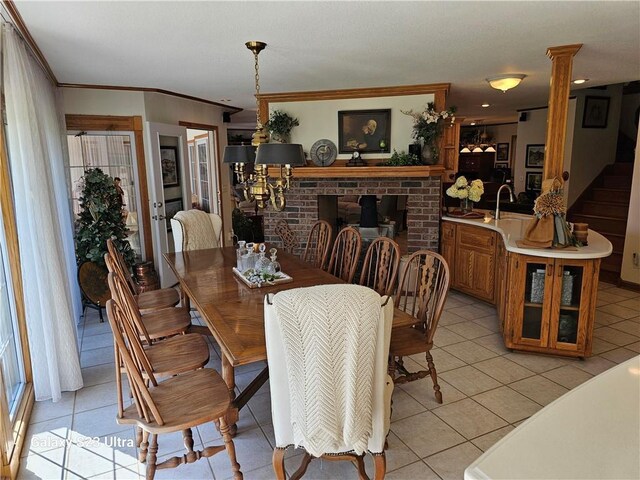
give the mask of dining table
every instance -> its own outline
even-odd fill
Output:
[[[165,253],[164,258],[178,279],[186,305],[196,309],[221,350],[222,376],[229,390],[232,402],[227,420],[232,434],[236,434],[239,411],[268,379],[268,368],[266,367],[236,396],[235,368],[267,360],[264,325],[264,295],[294,288],[344,283],[342,280],[283,251],[278,251],[278,259],[282,272],[292,277],[293,281],[274,285],[263,284],[261,288],[251,288],[232,271],[237,262],[236,250],[233,246],[210,249]],[[396,308],[394,315],[394,327],[415,324],[415,318]]]

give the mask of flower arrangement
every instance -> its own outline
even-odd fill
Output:
[[[455,120],[455,115],[456,107],[451,107],[440,112],[436,111],[434,102],[429,102],[426,106],[425,110],[421,112],[416,112],[412,110],[405,111],[401,110],[402,113],[410,116],[414,118],[413,133],[412,135],[415,140],[423,139],[424,145],[431,149],[433,157],[434,163],[437,163],[438,155],[437,142],[442,132],[444,121],[448,119],[452,124]]]
[[[453,185],[446,190],[446,194],[451,197],[463,200],[467,199],[473,202],[478,202],[484,192],[484,188],[482,180],[478,179],[474,180],[469,183],[464,176],[460,176]]]

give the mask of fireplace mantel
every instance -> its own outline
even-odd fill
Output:
[[[293,174],[294,178],[417,178],[436,177],[441,176],[444,172],[444,167],[441,165],[434,165],[430,166],[400,166],[396,167],[388,166],[374,166],[352,167],[340,166],[318,167],[297,167],[293,169]]]

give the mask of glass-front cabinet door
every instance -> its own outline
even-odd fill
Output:
[[[555,263],[554,282],[554,290],[553,294],[555,299],[550,319],[550,347],[554,349],[580,351],[584,350],[586,339],[587,325],[591,323],[589,303],[596,295],[591,295],[592,287],[598,282],[594,277],[593,262],[587,262],[580,260],[557,259]]]
[[[550,313],[553,291],[553,271],[554,267],[553,260],[540,257],[534,257],[519,255],[512,259],[512,274],[514,278],[513,286],[515,291],[513,291],[515,301],[513,307],[514,320],[512,337],[515,343],[532,346],[543,347],[547,346],[549,333],[549,324],[548,320]]]

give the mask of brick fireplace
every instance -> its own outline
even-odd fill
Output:
[[[312,224],[318,220],[318,195],[407,195],[407,207],[408,251],[413,252],[420,249],[437,250],[439,234],[439,213],[441,193],[441,182],[438,176],[419,178],[311,178],[293,179],[289,190],[286,195],[287,207],[282,213],[267,209],[264,213],[265,242],[270,243],[281,244],[281,240],[275,232],[275,227],[279,219],[285,219],[298,238],[300,246],[294,253],[301,256]]]

